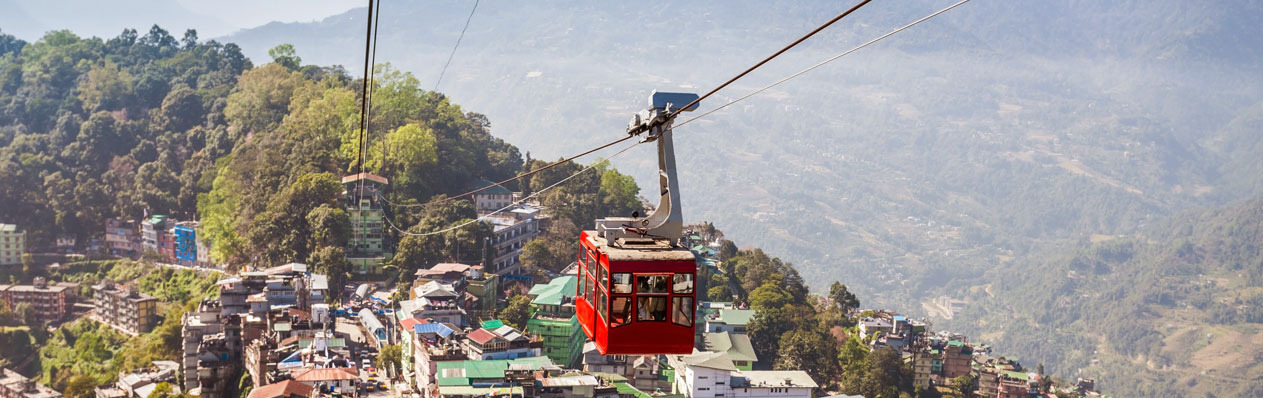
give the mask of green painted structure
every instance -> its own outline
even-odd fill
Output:
[[[573,302],[570,298],[576,288],[577,280],[575,276],[566,275],[555,278],[547,284],[534,285],[528,293],[533,297],[532,306],[533,314],[527,325],[527,332],[540,336],[544,344],[543,353],[557,364],[570,368],[577,368],[582,357],[583,347],[586,337],[575,315]]]
[[[384,216],[381,197],[382,191],[389,182],[386,178],[369,173],[361,173],[343,177],[341,181],[344,186],[344,199],[351,226],[351,232],[345,252],[354,272],[361,275],[374,275],[382,273],[382,263],[391,256],[385,236]]]

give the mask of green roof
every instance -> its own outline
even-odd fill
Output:
[[[504,324],[501,320],[495,319],[491,319],[493,320],[488,320],[481,323],[481,326],[483,329],[494,330],[504,326]]]
[[[630,385],[626,381],[622,382],[618,382],[612,383],[615,385],[617,392],[621,395],[632,395],[638,398],[651,398],[651,396],[641,391]]]
[[[729,309],[721,309],[719,312],[719,317],[718,321],[728,325],[748,325],[750,321],[755,314],[755,310]]]
[[[964,343],[960,341],[956,340],[951,340],[947,343],[952,346],[963,347],[964,345]]]
[[[327,340],[327,346],[332,349],[333,348],[343,348],[347,347],[346,343],[344,338],[331,338]],[[300,339],[298,342],[298,348],[303,349],[307,348],[312,345],[313,339],[307,338],[309,339]]]
[[[512,194],[512,191],[491,181],[485,179],[481,179],[472,184],[474,190],[492,187],[478,193],[482,194],[496,194],[501,195]]]
[[[1010,371],[1004,371],[1004,374],[1008,377],[1021,380],[1029,380],[1028,374],[1022,372]]]
[[[708,351],[727,353],[729,358],[734,361],[746,361],[757,362],[758,359],[748,336],[743,334],[737,334],[723,332],[719,333],[704,333],[705,347]]]
[[[564,295],[573,295],[576,288],[577,278],[574,276],[567,275],[555,278],[547,284],[537,285],[533,286],[527,294],[537,297],[531,303],[535,305],[561,305],[561,300]]]
[[[439,386],[470,386],[470,379],[497,379],[504,378],[504,371],[508,369],[510,364],[526,364],[536,369],[554,364],[547,356],[523,358],[512,360],[487,360],[475,361],[471,360],[463,361],[437,362],[436,378]]]

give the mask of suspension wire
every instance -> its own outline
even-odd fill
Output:
[[[676,125],[673,127],[678,128],[746,99],[772,88],[840,58],[855,52],[877,42],[948,11],[970,1],[971,0],[960,0],[960,1],[936,12],[926,16],[911,23],[898,28],[844,52],[827,59],[757,90],[729,102],[716,108],[695,116]]]
[[[642,144],[641,142],[636,142],[631,145],[624,148],[604,159],[593,163],[563,179],[516,201],[513,202],[506,206],[494,211],[463,223],[459,224],[440,230],[423,233],[414,233],[398,228],[390,219],[390,217],[383,217],[391,228],[406,236],[415,236],[422,237],[445,233],[482,221],[507,210],[516,208],[521,204],[555,187],[559,186],[576,177],[602,164],[607,163],[613,158],[620,155],[630,149]]]
[[[366,137],[371,138],[371,120],[372,100],[376,85],[375,82],[377,42],[379,37],[378,30],[380,26],[381,6],[381,0],[376,0],[377,6],[376,16],[373,23],[374,25],[373,32],[371,58],[371,69],[370,74],[365,78],[371,78],[367,93],[366,108],[365,131]],[[385,157],[386,145],[382,144],[382,156],[381,170],[385,170]],[[364,144],[364,152],[368,153],[367,138]]]
[[[359,173],[363,173],[363,159],[364,155],[363,144],[365,140],[368,86],[370,57],[373,29],[374,5],[374,0],[369,0],[365,47],[364,66],[364,71],[365,75],[362,82],[361,103],[359,127],[359,140],[357,160],[357,165],[359,169]]]
[[[667,116],[668,121],[680,113],[699,103],[701,101],[770,61],[785,52],[836,22],[847,16],[870,2],[872,0],[863,0],[811,31],[754,65],[686,105],[682,107],[678,108]]]
[[[476,0],[474,5],[471,10],[466,22],[448,58],[441,71],[440,75],[437,80],[432,91],[437,91],[440,83],[458,48],[479,4],[480,0]]]
[[[509,178],[478,189],[445,198],[424,203],[408,204],[391,204],[392,206],[401,207],[419,207],[439,204],[465,197],[500,186],[527,177],[531,176],[573,160],[620,143],[635,137],[632,134],[622,138],[584,152],[546,165],[514,177]]]

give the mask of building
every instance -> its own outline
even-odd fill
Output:
[[[458,294],[453,286],[434,281],[430,281],[413,288],[411,294],[416,298],[412,300],[406,300],[399,302],[401,316],[408,316],[419,319],[423,319],[429,322],[450,323],[462,327],[466,325],[466,313],[460,306],[462,295]]]
[[[74,291],[70,289],[79,286],[72,283],[58,283],[50,285],[43,277],[35,277],[32,285],[0,285],[0,301],[6,302],[10,308],[14,308],[21,303],[29,303],[34,311],[38,320],[42,323],[53,322],[62,319],[68,312],[73,302]]]
[[[401,327],[412,331],[410,342],[406,343],[411,353],[411,359],[404,359],[403,364],[412,363],[411,372],[405,372],[404,378],[426,397],[435,397],[438,392],[437,375],[439,363],[448,362],[460,362],[468,360],[461,343],[462,336],[450,327],[440,323],[424,323],[413,318],[408,318],[400,321]]]
[[[136,335],[146,333],[153,329],[157,322],[157,309],[158,299],[152,296],[140,292],[135,285],[125,286],[119,286],[107,279],[99,284],[92,286],[96,317],[102,322],[108,324],[129,334]]]
[[[205,254],[199,252],[199,249],[206,250],[200,240],[198,233],[200,229],[200,223],[195,221],[177,222],[173,228],[174,244],[174,257],[177,263],[188,266],[201,266],[209,264],[203,260],[207,258]]]
[[[305,383],[293,380],[287,380],[267,385],[253,389],[249,393],[248,398],[305,398],[310,397],[314,387]]]
[[[25,231],[18,230],[16,225],[12,224],[0,224],[0,265],[21,265],[21,255],[25,252],[26,242],[26,235]]]
[[[176,220],[171,219],[164,215],[153,215],[142,222],[141,229],[141,249],[146,252],[151,251],[168,260],[174,259],[175,251],[175,239],[172,235]]]
[[[525,335],[516,329],[497,320],[484,322],[483,327],[468,333],[464,345],[464,350],[468,358],[472,360],[485,360],[512,359],[541,356],[543,343],[537,338]]]
[[[710,333],[718,333],[723,332],[745,334],[747,326],[754,315],[755,311],[748,309],[720,309],[717,315],[711,317],[707,317],[705,325],[705,332]]]
[[[673,391],[691,398],[710,398],[714,397],[733,398],[763,398],[779,397],[810,398],[817,385],[805,371],[742,371],[736,368],[726,353],[710,352],[681,356],[667,356],[675,370],[674,375]]]
[[[484,189],[472,195],[476,211],[481,215],[505,208],[511,205],[514,201],[514,193],[505,187],[484,179],[480,179],[471,187],[470,191]]]
[[[652,355],[601,355],[594,342],[588,342],[584,345],[582,370],[586,372],[619,375],[629,380],[633,388],[643,391],[670,390],[672,380],[665,374],[669,367]]]
[[[582,357],[586,336],[578,322],[575,313],[572,294],[575,290],[577,277],[570,275],[556,277],[547,284],[538,284],[532,287],[528,294],[533,297],[531,305],[533,313],[527,324],[527,331],[540,337],[543,342],[543,353],[559,365],[569,368],[577,368]]]
[[[106,220],[106,234],[105,238],[106,250],[112,255],[117,256],[132,257],[139,256],[144,251],[141,249],[140,236],[137,231],[136,223],[132,221],[113,219]]]
[[[359,376],[359,372],[357,368],[349,367],[347,368],[327,368],[301,369],[295,372],[293,380],[313,387],[317,384],[334,387],[339,391],[354,391],[356,383],[360,380]]]
[[[180,388],[177,380],[179,367],[179,363],[172,361],[153,361],[152,367],[129,373],[119,371],[117,380],[113,386],[104,386],[95,388],[96,397],[137,397],[142,398],[147,397],[162,383],[167,383],[175,394],[180,394]]]
[[[64,396],[61,393],[38,383],[7,368],[4,368],[0,370],[0,398],[59,398]]]
[[[499,287],[499,275],[486,273],[483,266],[473,266],[469,268],[465,289],[467,297],[472,300],[466,304],[465,309],[481,319],[488,319],[493,317],[498,308],[498,302],[500,298]]]
[[[491,242],[496,250],[496,257],[491,263],[491,272],[502,275],[517,273],[521,266],[520,259],[521,249],[540,234],[540,226],[539,209],[526,206],[521,206],[506,214],[502,213],[484,218],[491,222],[495,236]]]
[[[943,367],[942,376],[947,379],[951,379],[972,373],[972,365],[973,348],[966,343],[958,340],[949,340],[943,350]]]
[[[347,259],[357,274],[381,274],[381,263],[389,256],[388,243],[384,238],[384,216],[381,195],[388,182],[386,178],[369,173],[360,173],[343,177],[341,182],[344,186],[344,199],[351,224],[351,234],[346,251]]]
[[[536,396],[532,391],[526,391],[525,388],[533,388],[534,380],[529,378],[529,386],[524,383],[517,383],[519,374],[529,375],[538,371],[547,376],[554,376],[560,373],[560,367],[556,366],[546,356],[511,360],[495,360],[438,362],[436,372],[437,393],[428,393],[426,397],[469,398],[504,395],[523,396]]]
[[[753,365],[758,359],[748,335],[725,332],[718,333],[708,333],[704,334],[704,345],[705,351],[726,353],[737,369],[747,371],[753,370]]]

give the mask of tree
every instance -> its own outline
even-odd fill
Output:
[[[14,306],[13,311],[15,318],[20,319],[22,323],[28,326],[33,330],[42,326],[38,318],[34,308],[29,302],[20,302]]]
[[[313,271],[327,276],[329,285],[332,291],[340,291],[341,287],[346,285],[350,278],[351,274],[351,266],[346,258],[343,246],[322,246],[314,251],[308,262],[312,265]],[[339,298],[339,294],[330,294],[326,296],[326,300],[331,303]]]
[[[779,356],[781,337],[790,331],[797,329],[802,325],[815,324],[813,309],[804,305],[793,304],[782,307],[776,307],[757,311],[747,327],[747,333],[760,361],[767,363],[776,363]]]
[[[838,360],[838,347],[827,334],[807,327],[796,329],[782,335],[779,344],[778,357],[774,366],[776,370],[803,370],[809,373],[818,384],[825,385],[829,384],[839,375]]]
[[[751,308],[757,311],[765,311],[771,309],[782,308],[791,302],[791,298],[787,292],[774,279],[770,279],[750,293],[750,302]]]
[[[294,47],[290,44],[287,43],[276,46],[268,51],[269,56],[273,58],[273,61],[289,70],[294,71],[298,70],[301,66],[301,58],[297,56]]]
[[[401,362],[402,360],[402,353],[400,345],[396,344],[390,344],[382,347],[377,357],[377,365],[389,370],[390,374],[397,375],[401,374],[402,370]]]
[[[844,314],[848,314],[859,307],[860,303],[856,295],[848,290],[847,286],[836,281],[830,286],[829,297],[832,303]]]
[[[350,218],[347,212],[340,208],[333,207],[328,204],[323,204],[309,211],[306,218],[311,234],[310,246],[315,247],[327,246],[340,247],[345,247],[349,239],[350,233]]]
[[[72,377],[67,384],[64,396],[71,398],[92,398],[95,394],[94,389],[98,385],[94,377],[84,374],[80,374]],[[150,395],[159,398],[163,398],[166,396],[158,395]],[[170,389],[168,385],[168,393]],[[155,393],[158,391],[155,388]]]
[[[963,397],[967,397],[972,396],[977,387],[977,380],[975,376],[971,374],[967,374],[951,379],[951,387]]]
[[[739,251],[735,243],[730,240],[725,239],[721,241],[721,246],[719,251],[720,261],[727,261],[737,255]]]
[[[516,294],[510,297],[508,305],[497,314],[497,318],[506,324],[514,327],[520,330],[524,329],[530,316],[530,312],[531,296],[520,294]]]

